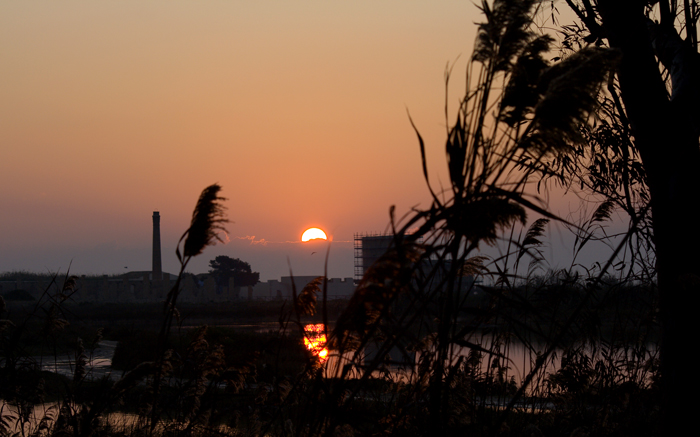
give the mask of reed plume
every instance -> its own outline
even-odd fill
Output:
[[[183,234],[178,242],[176,253],[181,265],[177,280],[167,296],[164,305],[164,318],[158,338],[157,349],[157,363],[153,383],[154,402],[151,409],[151,422],[150,431],[152,435],[158,422],[158,396],[160,389],[160,379],[163,374],[162,368],[167,361],[166,343],[172,326],[173,316],[177,314],[176,305],[184,272],[188,263],[192,257],[201,254],[205,247],[224,241],[220,236],[219,232],[227,233],[224,224],[229,222],[225,215],[226,207],[221,204],[226,199],[218,195],[221,188],[218,184],[212,184],[203,190],[194,209],[190,226]],[[184,243],[181,252],[180,247],[184,239]]]
[[[219,232],[227,233],[224,224],[229,222],[225,215],[226,207],[221,202],[228,199],[217,196],[221,188],[218,184],[213,184],[203,190],[194,209],[190,226],[180,238],[176,252],[179,260],[182,262],[186,259],[201,254],[206,246],[214,245],[218,241],[223,243],[224,241],[220,236]],[[184,238],[185,241],[182,256],[179,247]]]
[[[322,292],[321,287],[326,278],[323,276],[319,276],[304,286],[299,295],[294,298],[294,303],[296,314],[313,316],[316,311],[317,295]]]

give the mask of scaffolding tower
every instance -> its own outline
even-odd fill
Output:
[[[354,281],[359,282],[369,267],[378,259],[385,254],[387,250],[393,241],[394,235],[383,233],[354,233]]]

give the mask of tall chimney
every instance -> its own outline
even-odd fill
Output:
[[[152,261],[152,281],[162,281],[161,247],[160,236],[160,216],[158,211],[154,211],[152,216],[153,220],[153,238]]]

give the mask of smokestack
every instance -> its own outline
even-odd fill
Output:
[[[153,220],[153,238],[152,261],[152,281],[162,281],[161,247],[160,236],[160,216],[158,211],[154,211],[152,216]]]

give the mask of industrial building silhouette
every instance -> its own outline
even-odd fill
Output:
[[[161,216],[159,211],[154,211],[152,217],[152,265],[150,271],[133,271],[117,276],[84,276],[77,279],[75,291],[70,297],[70,301],[78,303],[85,302],[159,302],[164,300],[178,276],[162,271],[162,262],[160,224]],[[263,300],[292,299],[294,287],[298,291],[318,276],[284,276],[277,280],[264,281],[252,286],[241,287],[236,285],[231,278],[227,284],[217,284],[213,276],[202,280],[195,276],[187,274],[183,277],[178,301],[182,303],[204,303],[259,299]],[[384,253],[391,241],[391,236],[376,234],[355,234],[355,279],[360,278],[369,265]],[[0,293],[18,290],[23,290],[37,300],[51,284],[51,280],[24,280],[18,279],[13,281],[0,281]],[[325,285],[328,299],[347,299],[354,293],[356,281],[352,277],[345,278],[329,278]],[[56,278],[58,289],[62,288],[61,278]]]

